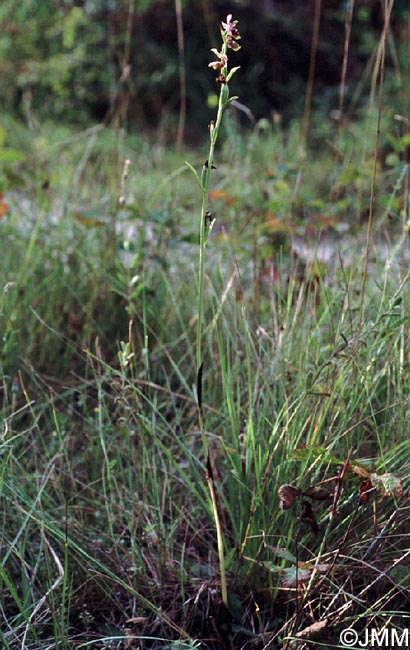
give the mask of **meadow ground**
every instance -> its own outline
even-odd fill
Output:
[[[227,114],[209,194],[204,270],[201,382],[197,366],[199,189],[185,159],[200,173],[207,152],[199,150],[175,154],[158,143],[97,127],[81,133],[46,123],[33,133],[10,123],[4,127],[20,159],[5,166],[1,204],[1,436],[0,443],[1,549],[1,647],[5,649],[89,648],[250,649],[342,647],[342,630],[353,627],[362,641],[370,631],[404,634],[409,627],[410,594],[409,481],[409,338],[410,288],[408,275],[409,171],[399,137],[385,161],[375,154],[374,119],[363,128],[352,123],[341,132],[337,124],[317,122],[315,147],[306,147],[297,124],[286,129],[262,120],[248,135],[241,135],[234,117]],[[227,603],[220,586],[226,580]]]

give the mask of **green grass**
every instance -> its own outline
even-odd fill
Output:
[[[197,420],[196,389],[197,260],[199,216],[197,188],[183,162],[186,157],[200,170],[206,152],[185,152],[181,157],[131,136],[120,141],[107,132],[63,133],[47,125],[37,137],[22,143],[27,159],[6,169],[8,213],[0,222],[3,251],[0,261],[2,296],[0,304],[2,426],[0,448],[1,540],[1,646],[5,648],[193,648],[271,648],[317,621],[329,620],[322,642],[337,644],[341,628],[408,627],[409,581],[408,567],[409,411],[408,320],[410,293],[405,262],[406,168],[378,169],[375,213],[378,232],[388,228],[394,243],[404,237],[387,266],[373,247],[361,309],[363,256],[359,204],[369,193],[371,175],[365,166],[361,178],[350,170],[363,153],[350,131],[342,136],[346,153],[332,177],[333,151],[320,145],[312,158],[303,154],[297,129],[256,131],[243,139],[228,120],[223,147],[219,148],[210,208],[217,220],[206,249],[203,344],[203,403],[205,427],[224,538],[229,610],[222,606],[213,508],[204,478],[206,461]],[[330,264],[306,262],[292,253],[291,235],[304,238],[313,253],[323,227],[331,237],[340,222],[349,225],[350,247],[359,250],[342,263],[336,251]],[[131,159],[124,206],[118,208],[122,160]],[[298,494],[292,507],[281,509],[278,489],[290,484]],[[359,485],[369,478],[370,498],[360,497]]]

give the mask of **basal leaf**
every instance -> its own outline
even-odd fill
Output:
[[[309,581],[311,577],[312,573],[311,569],[302,568],[294,566],[293,567],[287,568],[283,570],[282,585],[287,588],[294,588],[301,584]]]

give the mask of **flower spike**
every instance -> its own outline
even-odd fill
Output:
[[[219,52],[215,47],[211,50],[215,55],[218,58],[207,65],[218,73],[216,81],[219,85],[224,84],[231,78],[233,74],[238,68],[234,68],[228,75],[228,62],[227,49],[231,49],[236,52],[241,47],[237,41],[242,38],[241,37],[236,26],[238,22],[237,20],[233,20],[231,13],[226,17],[226,22],[221,21],[220,28],[222,39],[222,48]]]
[[[236,41],[240,39],[241,37],[237,28],[236,27],[238,21],[232,21],[232,13],[227,16],[226,22],[221,22],[221,33],[223,38],[226,43],[227,47],[236,51],[240,49],[240,45]]]

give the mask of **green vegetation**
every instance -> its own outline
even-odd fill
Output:
[[[311,146],[306,143],[306,128],[295,122],[285,129],[274,121],[260,120],[250,134],[242,135],[234,111],[226,110],[211,150],[173,152],[154,141],[107,126],[76,129],[47,122],[27,128],[8,116],[1,121],[0,276],[1,381],[0,494],[2,510],[1,603],[0,646],[5,649],[88,648],[250,649],[338,647],[341,630],[391,629],[400,634],[409,627],[410,581],[409,566],[410,367],[408,358],[410,291],[407,263],[409,219],[408,115],[394,121],[372,100],[361,122],[325,122],[309,114]],[[388,148],[380,155],[379,125]]]
[[[234,647],[265,647],[273,632],[283,638],[307,626],[307,606],[315,618],[328,617],[332,639],[343,626],[364,623],[405,625],[408,542],[405,526],[408,507],[399,494],[408,490],[409,442],[407,437],[409,380],[407,346],[410,299],[406,268],[401,261],[408,237],[400,225],[405,217],[382,205],[406,205],[406,170],[378,173],[378,228],[381,233],[388,217],[398,223],[388,263],[372,249],[362,303],[363,236],[352,223],[358,193],[340,199],[351,234],[345,236],[358,253],[339,258],[336,229],[344,224],[337,201],[326,201],[326,173],[333,155],[317,154],[314,164],[297,158],[298,133],[287,136],[268,127],[244,140],[230,134],[220,152],[209,202],[216,221],[207,246],[204,328],[203,408],[224,537],[230,613],[212,631],[210,619],[221,616],[216,542],[211,503],[204,479],[205,463],[196,412],[196,325],[197,187],[181,158],[129,137],[119,144],[107,130],[67,135],[47,126],[48,144],[40,131],[23,163],[13,163],[8,173],[27,179],[24,189],[9,190],[2,199],[6,212],[2,219],[2,394],[1,485],[3,516],[2,604],[4,623],[1,630],[3,647],[79,647],[95,639],[113,638],[105,647],[122,647],[118,637],[141,637],[134,647],[164,647],[164,642],[141,638],[212,638],[209,647],[221,647],[230,637]],[[304,504],[281,511],[278,488],[286,484],[305,492]],[[291,255],[290,234],[297,240],[303,227],[312,263]],[[319,233],[330,249],[331,264],[313,260]],[[298,182],[296,203],[312,213],[309,221],[288,210]],[[125,180],[117,167],[114,160],[132,160]],[[113,201],[112,188],[125,186],[124,204]],[[348,179],[352,157],[339,174]],[[316,199],[321,198],[320,215],[313,214]],[[371,490],[368,500],[360,496],[360,487]]]

